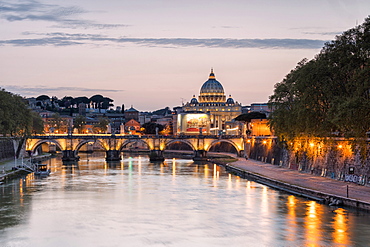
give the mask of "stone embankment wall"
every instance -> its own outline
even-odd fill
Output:
[[[321,142],[291,143],[283,145],[279,144],[276,138],[261,137],[257,137],[250,140],[248,153],[250,158],[272,164],[281,166],[315,175],[358,184],[363,185],[370,186],[370,156],[361,154],[360,148],[354,148],[354,144],[352,144],[348,141],[338,140],[327,142]]]
[[[14,158],[15,154],[15,152],[13,142],[11,139],[5,138],[1,138],[0,141],[0,160],[8,159],[10,158]]]

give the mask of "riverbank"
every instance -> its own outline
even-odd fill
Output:
[[[31,172],[31,170],[26,167],[22,167],[22,164],[27,164],[31,163],[31,161],[28,157],[24,159],[5,159],[0,162],[0,183],[3,183],[7,181],[5,180],[11,179],[25,175]],[[40,155],[32,158],[32,162],[40,162],[48,159],[53,156],[50,154],[43,154],[45,155]]]
[[[314,176],[309,174],[300,172],[286,168],[254,160],[246,160],[243,158],[233,156],[238,160],[235,162],[224,165],[228,171],[238,175],[243,178],[251,179],[255,181],[286,192],[301,196],[327,204],[335,206],[345,206],[370,211],[370,187],[358,185],[354,183],[343,182],[323,177]]]

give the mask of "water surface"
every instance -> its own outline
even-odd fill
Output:
[[[47,162],[53,171],[50,177],[40,179],[31,174],[23,179],[17,179],[0,187],[0,246],[167,246],[367,246],[370,242],[370,214],[325,205],[277,191],[266,186],[226,173],[223,168],[213,164],[201,165],[189,160],[169,159],[162,163],[150,163],[146,156],[125,157],[121,162],[107,163],[102,155],[82,155],[78,165],[63,166],[60,160],[55,158]]]

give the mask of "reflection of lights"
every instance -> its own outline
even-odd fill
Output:
[[[204,177],[207,178],[209,174],[209,168],[207,164],[204,166]]]
[[[347,235],[348,225],[348,220],[346,216],[346,212],[343,208],[339,208],[334,211],[336,213],[334,217],[333,226],[334,230],[333,235],[334,242],[343,245],[347,245],[349,244],[348,233]]]
[[[216,187],[217,187],[217,166],[218,165],[214,164],[213,169],[213,186]]]
[[[287,218],[288,219],[287,224],[288,228],[287,235],[287,239],[292,242],[296,240],[296,236],[297,236],[296,232],[297,228],[296,206],[296,200],[295,196],[291,195],[289,197],[288,195],[287,207],[288,211]]]
[[[176,163],[174,158],[172,161],[172,174],[175,178],[176,174]]]
[[[321,227],[321,223],[320,218],[322,213],[320,209],[321,209],[322,206],[318,204],[314,201],[312,201],[307,204],[307,209],[305,223],[306,235],[307,245],[309,245],[313,243],[317,243],[319,242],[321,237],[321,233],[320,229]]]
[[[251,182],[249,181],[248,180],[246,186],[247,190],[250,190],[251,188]]]
[[[138,175],[141,176],[141,169],[142,163],[141,156],[139,156],[138,165]]]
[[[296,200],[294,196],[292,195],[291,194],[288,198],[288,205],[291,206],[295,206],[296,202],[295,200]]]
[[[19,183],[20,191],[19,189],[20,195],[20,202],[22,206],[23,203],[23,194],[24,196],[23,191],[23,181],[24,180],[20,179]]]
[[[232,175],[230,174],[228,174],[228,189],[231,189],[232,187]]]
[[[261,213],[265,214],[263,215],[268,215],[269,203],[268,205],[269,200],[268,195],[268,187],[263,185],[262,186],[261,206]]]

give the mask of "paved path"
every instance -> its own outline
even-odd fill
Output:
[[[229,164],[233,166],[259,175],[290,184],[317,191],[342,197],[347,197],[347,184],[349,188],[349,198],[370,203],[370,186],[363,186],[352,183],[334,180],[333,179],[316,176],[311,175],[306,173],[302,173],[297,171],[258,161],[252,160],[246,160],[243,158],[234,157],[239,159],[237,161]]]

